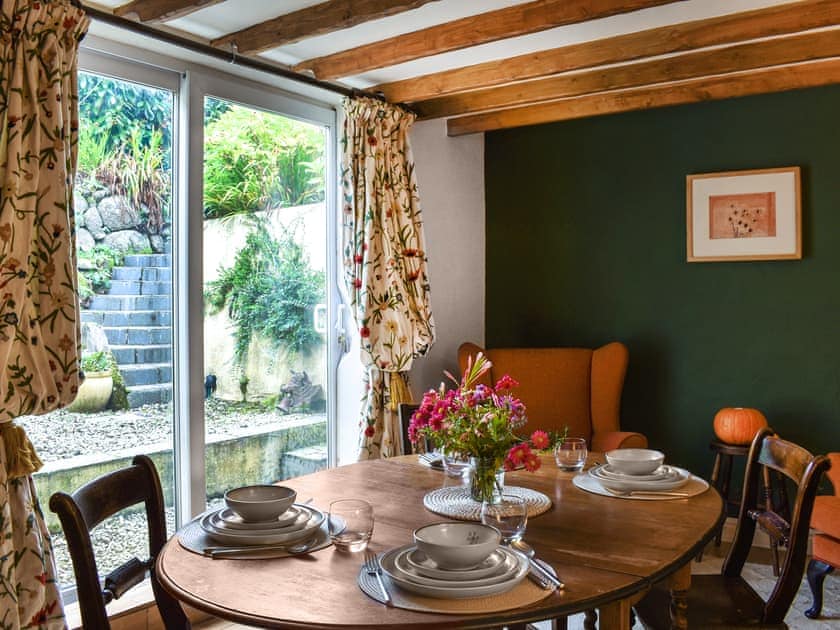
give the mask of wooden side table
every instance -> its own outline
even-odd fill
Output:
[[[750,446],[729,444],[718,440],[712,440],[709,447],[716,454],[710,481],[711,485],[717,489],[724,501],[724,509],[727,514],[729,506],[734,506],[737,510],[740,506],[741,496],[730,497],[731,487],[731,479],[734,457],[747,457]],[[766,509],[785,515],[789,519],[789,504],[784,476],[777,472],[776,475],[771,476],[769,468],[763,467],[763,492]],[[779,575],[779,544],[771,536],[770,543],[773,559],[773,568],[775,577]],[[714,538],[716,546],[720,546],[722,534],[723,523]],[[773,483],[775,476],[777,483]]]

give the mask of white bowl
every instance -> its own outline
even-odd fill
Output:
[[[480,565],[498,546],[502,537],[498,529],[480,523],[468,522],[442,522],[421,527],[414,531],[414,539],[417,547],[436,563],[439,568],[454,570],[468,569]]]
[[[643,475],[650,474],[662,465],[664,461],[664,454],[659,451],[649,449],[631,448],[619,449],[610,451],[605,454],[607,461],[613,470],[618,472],[631,475]]]
[[[268,521],[275,519],[285,512],[295,501],[297,494],[293,489],[284,486],[266,485],[251,485],[237,488],[227,491],[223,497],[228,507],[240,516],[243,520],[251,522]]]

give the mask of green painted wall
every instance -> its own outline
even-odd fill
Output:
[[[486,137],[487,276],[486,339],[488,346],[594,346],[621,339],[630,349],[630,364],[623,399],[623,427],[646,433],[653,447],[665,449],[669,460],[707,475],[711,467],[710,441],[714,413],[723,406],[752,406],[763,410],[777,432],[818,452],[840,451],[840,85],[824,88],[638,112],[490,133]],[[802,166],[803,260],[687,264],[685,240],[685,178],[687,174],[793,165]]]

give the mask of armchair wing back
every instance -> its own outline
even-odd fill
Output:
[[[606,451],[623,447],[646,447],[648,442],[642,434],[620,431],[620,402],[629,357],[627,347],[616,341],[596,349],[578,348],[518,348],[484,349],[469,341],[459,346],[458,357],[461,370],[465,367],[469,357],[482,351],[492,363],[492,369],[484,376],[484,382],[490,386],[504,374],[508,374],[520,383],[517,393],[528,409],[529,429],[559,430],[568,424],[570,435],[585,437],[594,451]]]

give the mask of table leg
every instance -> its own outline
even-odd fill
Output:
[[[599,628],[602,630],[630,630],[631,606],[631,601],[628,599],[623,599],[604,605],[599,608]]]
[[[584,612],[584,622],[583,624],[584,630],[596,630],[597,628],[596,624],[598,617],[598,613],[594,610],[588,610]]]
[[[689,562],[670,576],[668,582],[670,590],[671,600],[670,606],[671,626],[671,630],[686,630],[688,626],[687,614],[688,606],[687,596],[691,583],[691,567]]]

